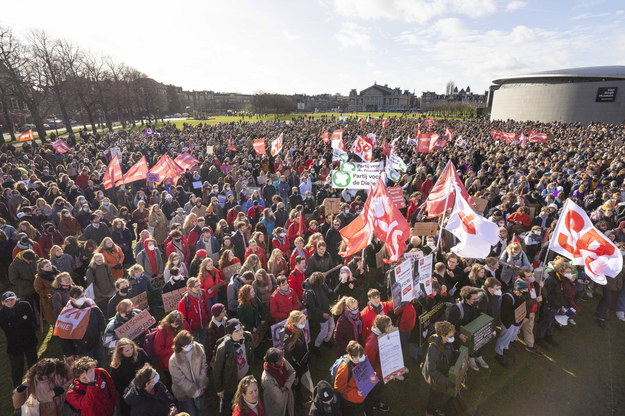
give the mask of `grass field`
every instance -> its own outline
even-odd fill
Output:
[[[588,416],[592,415],[611,416],[625,415],[625,359],[624,355],[625,335],[625,323],[612,318],[604,331],[593,323],[592,315],[597,301],[596,296],[592,302],[583,304],[587,309],[576,317],[578,325],[557,330],[555,337],[561,347],[551,349],[544,357],[537,357],[527,353],[524,349],[514,350],[516,361],[512,368],[506,370],[494,362],[493,342],[484,356],[491,368],[475,372],[470,370],[466,383],[468,389],[463,391],[456,403],[460,411],[447,414],[479,416],[516,416],[521,415]],[[391,408],[387,415],[424,415],[427,398],[427,387],[423,380],[416,362],[411,361],[406,364],[410,370],[404,382],[392,381],[386,386],[383,399]],[[11,390],[8,361],[5,354],[0,355],[0,370],[5,376],[0,379],[0,415],[12,415],[10,394]],[[334,350],[322,346],[322,357],[312,357],[311,371],[314,382],[329,378],[329,369],[335,358]],[[40,348],[41,357],[59,357],[60,353],[58,341],[48,338],[48,342]],[[216,415],[218,402],[211,382],[208,390],[206,415]],[[262,370],[258,362],[253,373],[259,378]],[[2,334],[0,344],[6,343]]]

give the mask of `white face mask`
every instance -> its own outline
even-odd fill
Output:
[[[501,289],[497,289],[496,291],[495,289],[494,295],[500,296],[502,295],[502,291]]]
[[[572,281],[576,278],[575,277],[572,273],[567,273],[566,275],[565,273],[565,277]]]
[[[304,329],[306,325],[305,323],[301,324],[298,324],[297,327],[301,329]]]
[[[427,244],[427,246],[431,247],[435,247],[436,243],[435,245],[435,242],[431,241],[428,241]]]
[[[156,373],[156,374],[153,379],[153,383],[156,384],[160,381],[160,377],[159,373]]]
[[[149,244],[148,246],[148,250],[153,251],[155,248],[154,244]]]
[[[360,362],[364,362],[366,359],[366,355],[362,355],[361,358],[360,356],[358,361]]]
[[[193,346],[193,344],[188,344],[190,345],[187,345],[181,348],[185,352],[190,352],[192,350]]]
[[[177,281],[181,279],[183,277],[180,275],[172,275],[172,279]]]
[[[346,273],[341,273],[340,275],[341,279],[346,279],[348,278],[348,274]]]
[[[80,307],[81,306],[85,303],[86,299],[84,296],[75,300],[74,299],[74,304]]]
[[[448,338],[447,342],[451,344],[452,343],[455,341],[455,337],[453,336],[449,338]]]

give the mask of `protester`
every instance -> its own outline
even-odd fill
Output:
[[[116,307],[116,313],[108,322],[104,333],[103,342],[104,347],[109,349],[110,353],[114,350],[119,339],[115,330],[119,328],[126,323],[139,314],[142,310],[135,309],[131,299],[125,299],[120,301]],[[142,344],[144,338],[141,334],[137,339],[138,344]]]
[[[167,376],[169,373],[169,362],[170,358],[173,353],[173,348],[175,336],[182,330],[190,330],[190,328],[183,316],[177,309],[168,313],[160,322],[157,328],[154,338],[154,353],[155,357],[150,357],[156,360],[158,369],[165,373]]]
[[[149,358],[143,349],[138,347],[135,342],[127,338],[121,338],[116,345],[111,358],[110,368],[109,372],[114,382],[118,397],[122,398],[126,389],[127,389],[134,378],[137,371],[142,368],[145,364],[149,362]],[[124,400],[119,400],[119,410],[120,416],[131,416],[130,408]]]
[[[106,309],[107,306],[110,299],[115,293],[115,280],[113,276],[112,271],[108,264],[106,264],[103,254],[99,253],[95,253],[92,258],[86,273],[86,284],[89,285],[93,284],[94,300],[100,309]]]
[[[72,386],[68,391],[66,395],[66,401],[72,408],[82,416],[112,416],[115,412],[115,407],[119,400],[113,380],[107,371],[101,368],[97,368],[97,361],[88,357],[81,357],[72,363],[73,380]]]
[[[170,358],[169,369],[172,379],[172,392],[174,396],[178,401],[180,410],[188,413],[192,416],[199,416],[203,415],[204,409],[204,392],[208,384],[207,371],[207,363],[203,346],[193,340],[193,336],[187,330],[183,330],[178,333],[174,339],[174,353]]]
[[[331,312],[333,316],[338,316],[333,336],[333,338],[336,344],[337,356],[342,356],[346,350],[347,346],[351,340],[358,341],[362,332],[362,322],[357,300],[351,297],[343,297],[332,307]]]
[[[131,416],[155,416],[164,415],[171,416],[177,414],[177,404],[175,399],[164,384],[160,380],[160,374],[147,362],[142,368],[138,370],[133,380],[124,395],[124,399],[126,403],[131,409]]]
[[[205,293],[201,287],[201,284],[198,278],[193,277],[187,280],[187,291],[178,303],[178,310],[191,329],[195,340],[203,344],[205,342],[206,332],[210,318],[210,311]]]
[[[216,303],[211,308],[211,321],[208,327],[205,352],[207,361],[212,368],[212,362],[214,358],[213,352],[217,343],[222,337],[226,335],[226,328],[225,328],[227,321],[226,310],[224,305],[220,303]]]
[[[252,333],[253,337],[253,342],[254,348],[257,348],[261,343],[268,328],[266,312],[260,300],[256,295],[253,285],[245,285],[238,291],[238,300],[237,317],[243,326],[245,331]]]
[[[265,416],[264,408],[259,398],[259,392],[256,379],[251,375],[245,377],[239,382],[236,393],[233,399],[232,410],[232,416]]]
[[[332,338],[334,332],[335,324],[334,320],[330,311],[330,304],[331,292],[325,282],[325,277],[323,273],[319,272],[315,272],[303,283],[304,291],[304,301],[308,310],[311,321],[319,324],[320,328],[319,332],[314,342],[312,350],[316,355],[320,354],[319,346],[323,343],[329,344]]]
[[[292,310],[300,310],[302,306],[301,303],[295,293],[291,289],[285,276],[279,276],[277,280],[277,288],[270,297],[270,312],[271,316],[275,322],[280,322],[286,319]]]
[[[451,398],[448,394],[448,389],[453,386],[452,382],[448,379],[448,372],[454,361],[455,352],[453,348],[453,344],[455,337],[456,329],[454,325],[446,321],[440,321],[435,323],[435,333],[428,340],[428,347],[426,356],[422,370],[422,374],[429,387],[429,395],[426,412],[427,416],[444,415],[447,405]]]
[[[261,378],[261,382],[263,393],[263,400],[267,415],[285,416],[290,415],[294,415],[294,396],[292,388],[296,376],[295,371],[289,362],[284,359],[282,350],[272,347],[266,351],[264,359],[263,372]]]
[[[309,416],[331,416],[342,415],[344,414],[341,409],[341,404],[340,397],[337,393],[327,381],[321,380],[314,388]]]
[[[346,416],[362,416],[366,414],[372,414],[373,408],[373,403],[368,402],[365,409],[365,401],[367,396],[363,396],[359,390],[354,377],[352,376],[353,367],[366,360],[365,350],[357,341],[351,340],[346,349],[347,354],[343,358],[336,371],[334,382],[334,388],[341,398],[341,402],[342,414]]]
[[[62,412],[63,396],[70,385],[72,378],[71,368],[63,360],[52,358],[44,358],[31,367],[25,377],[23,383],[19,384],[13,392],[13,404],[16,409],[22,407],[25,403],[29,407],[34,407],[33,411],[38,415],[45,416],[56,416]],[[35,403],[31,405],[30,398],[34,399]]]
[[[393,301],[388,301],[382,302],[380,299],[380,291],[376,289],[370,289],[367,293],[368,301],[367,305],[360,312],[362,323],[362,327],[361,340],[366,341],[366,340],[371,332],[371,328],[374,320],[377,315],[382,314],[384,315],[393,310]]]
[[[61,272],[55,276],[54,280],[51,285],[53,291],[50,300],[52,305],[53,321],[51,322],[55,323],[63,307],[66,305],[70,298],[69,293],[71,287],[74,283],[69,273]]]

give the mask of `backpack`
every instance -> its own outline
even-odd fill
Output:
[[[309,288],[308,288],[303,291],[302,298],[302,303],[304,307],[309,308],[312,306],[311,303],[315,298],[316,295],[313,289]],[[306,302],[308,297],[311,302]]]
[[[348,368],[348,382],[352,375],[352,366],[350,365],[351,361],[347,357],[347,355],[342,355],[344,356],[339,357],[332,365],[330,368],[330,376],[331,384],[334,386],[336,374],[340,365],[344,362],[347,364]]]
[[[449,317],[451,310],[454,306],[458,306],[458,308],[460,312],[460,321],[462,321],[464,317],[464,308],[461,303],[461,302],[454,303],[448,302],[446,302],[446,309],[444,315],[444,320],[449,321]]]
[[[145,352],[149,358],[155,358],[156,354],[154,344],[155,346],[155,337],[158,331],[159,327],[151,328],[147,333],[144,340],[143,348]]]

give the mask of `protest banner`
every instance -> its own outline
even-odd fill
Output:
[[[184,295],[187,291],[186,287],[166,293],[162,293],[162,300],[164,312],[167,313],[176,309],[180,300]]]
[[[323,202],[323,203],[325,215],[332,214],[336,214],[340,212],[340,198],[325,198]]]
[[[144,332],[156,323],[155,318],[146,310],[144,310],[138,314],[127,322],[115,330],[115,333],[118,339],[124,338],[134,339]]]
[[[283,342],[284,338],[284,329],[287,319],[272,325],[271,327],[271,331],[273,347],[278,348],[282,350],[284,346]],[[311,339],[310,332],[309,324],[309,320],[307,318],[305,327],[304,332],[306,343],[309,344]],[[300,311],[308,317],[306,309]]]
[[[444,304],[446,303],[442,302],[437,304],[428,312],[424,313],[419,316],[419,344],[424,345],[427,341],[429,337],[433,332],[433,324],[439,320],[443,317],[446,309]]]
[[[147,308],[148,306],[148,301],[147,292],[144,292],[130,299],[134,305],[134,309],[138,309],[143,310]]]
[[[388,191],[391,198],[391,199],[398,209],[401,209],[406,207],[406,201],[403,193],[403,189],[399,186],[394,186],[396,187],[391,187],[387,188]]]
[[[162,290],[162,289],[164,286],[165,285],[164,276],[159,276],[161,277],[153,277],[151,281],[152,286],[154,290]]]
[[[409,258],[394,268],[390,274],[391,278],[391,291],[394,310],[396,311],[407,302],[411,301],[414,297],[413,282],[413,263]]]
[[[430,295],[432,292],[432,274],[433,254],[429,254],[429,255],[419,258],[413,269],[413,278],[414,298],[419,298]]]
[[[340,169],[333,172],[331,176],[332,184],[333,188],[342,189],[370,189],[375,187],[380,176],[380,172],[384,169],[384,162],[359,163],[357,162],[343,162]]]
[[[227,282],[228,281],[229,281],[234,274],[238,273],[241,268],[241,263],[236,263],[234,264],[223,268],[222,271]]]
[[[416,236],[434,236],[438,235],[438,222],[416,222],[413,227],[411,235]]]
[[[525,318],[527,314],[527,309],[526,302],[524,302],[516,308],[514,312],[515,316],[515,323],[518,324],[522,323],[522,322]]]
[[[467,337],[466,346],[473,352],[477,351],[481,348],[488,344],[493,337],[494,327],[494,318],[483,313],[482,314],[466,325],[460,327],[460,332]]]
[[[459,350],[458,358],[454,364],[450,369],[448,375],[448,379],[451,381],[452,385],[448,390],[448,394],[454,397],[458,395],[463,386],[467,373],[469,365],[468,362],[469,356],[469,352],[467,347],[461,346]]]
[[[399,331],[397,328],[378,337],[379,355],[383,379],[385,384],[398,375],[404,374],[404,363]]]
[[[362,396],[366,396],[375,386],[379,381],[377,376],[368,359],[365,359],[365,361],[356,365],[352,369],[352,376],[353,376],[359,391]]]

